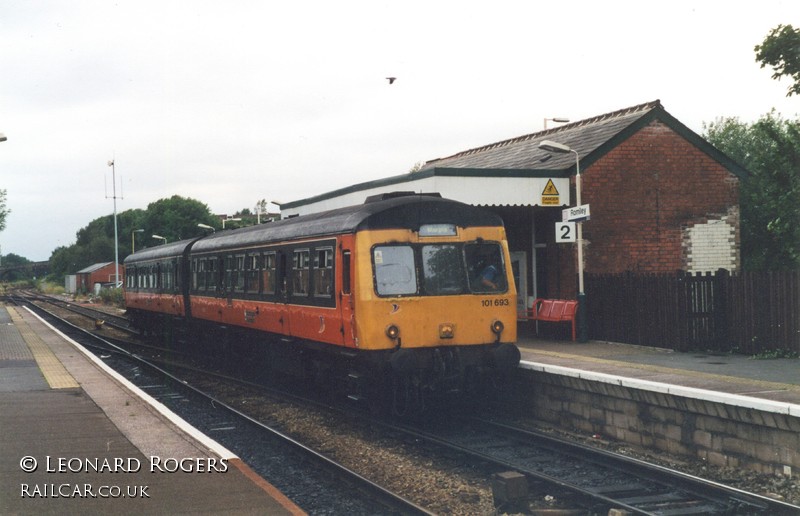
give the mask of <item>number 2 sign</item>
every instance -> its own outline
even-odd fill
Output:
[[[556,236],[555,241],[558,243],[572,243],[576,242],[576,222],[556,222],[555,226]]]

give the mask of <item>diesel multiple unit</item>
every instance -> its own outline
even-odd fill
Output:
[[[365,204],[213,234],[138,251],[125,259],[126,275],[125,296],[128,313],[135,325],[146,332],[166,334],[180,326],[197,339],[225,344],[232,339],[249,343],[248,349],[275,370],[354,384],[353,396],[379,400],[390,397],[396,409],[421,403],[432,392],[468,391],[492,379],[506,376],[520,361],[516,345],[516,296],[502,219],[487,211],[434,195],[393,194],[367,199]]]

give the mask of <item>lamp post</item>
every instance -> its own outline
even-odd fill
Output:
[[[115,163],[113,159],[107,162],[112,169],[112,194],[114,209],[114,232],[115,254],[115,288],[119,287],[119,262],[118,239],[117,213],[116,206],[116,191],[115,168]]]
[[[154,234],[150,236],[155,239],[163,240],[163,244],[166,244],[167,242],[167,238],[164,237],[159,235]]]
[[[578,298],[578,341],[584,343],[588,341],[587,298],[584,288],[584,271],[583,248],[582,221],[576,222],[576,233],[579,282],[577,300]],[[576,161],[576,206],[582,205],[581,194],[581,190],[580,157],[577,151],[566,145],[550,140],[544,140],[539,144],[539,148],[550,152],[563,153],[574,153]]]
[[[3,142],[7,140],[7,137],[2,133],[0,133],[0,142]],[[2,252],[0,252],[0,264],[1,266],[2,258]]]
[[[204,229],[213,231],[211,232],[214,233],[215,233],[215,228],[212,227],[212,226],[201,223],[199,223],[198,222],[197,227]]]
[[[136,253],[135,252],[135,233],[140,233],[144,232],[144,229],[136,229],[131,232],[132,248],[132,254]]]

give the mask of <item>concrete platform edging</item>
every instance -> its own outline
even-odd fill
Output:
[[[720,403],[750,409],[788,415],[794,417],[800,417],[800,405],[728,393],[723,393],[715,391],[632,378],[628,378],[602,373],[582,370],[561,366],[531,362],[522,360],[520,364],[520,368],[598,382],[618,385],[624,387],[644,390],[716,403]]]
[[[83,356],[109,376],[135,397],[141,399],[160,415],[166,419],[184,433],[211,452],[222,458],[229,460],[238,459],[238,456],[217,442],[207,436],[188,423],[164,405],[142,390],[112,369],[91,352],[53,326],[29,309],[25,308],[31,315],[80,352]]]

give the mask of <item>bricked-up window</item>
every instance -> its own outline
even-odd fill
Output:
[[[303,250],[294,250],[293,255],[292,286],[292,296],[307,296],[309,293],[309,261],[310,253],[308,249]]]
[[[264,264],[261,272],[262,276],[263,294],[275,294],[276,290],[276,267],[277,261],[275,252],[268,252],[263,255]]]
[[[331,297],[333,290],[333,248],[314,249],[314,295],[317,297]]]

